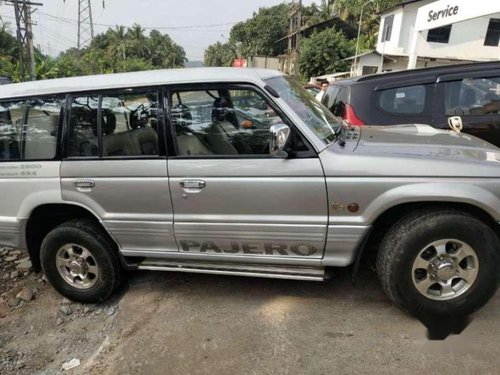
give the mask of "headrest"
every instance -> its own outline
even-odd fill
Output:
[[[224,121],[228,112],[227,107],[228,109],[228,104],[226,99],[222,97],[215,99],[215,100],[213,104],[212,115],[212,121],[214,122],[219,121]]]

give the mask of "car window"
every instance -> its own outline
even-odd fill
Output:
[[[19,160],[21,155],[21,134],[23,122],[25,106],[25,101],[12,101],[10,102],[4,102],[0,103],[0,160]]]
[[[64,99],[55,97],[43,97],[36,99],[32,99],[25,101],[13,101],[0,103],[0,160],[50,160],[55,158],[57,147],[57,135],[64,103]]]
[[[156,90],[138,90],[129,93],[121,91],[113,94],[83,96],[72,98],[71,105],[68,147],[68,156],[73,157],[127,157],[143,157],[159,155],[159,147],[157,131],[158,119],[158,99]],[[101,135],[97,132],[100,123]],[[100,106],[100,120],[98,116]]]
[[[227,155],[269,155],[269,129],[271,125],[284,122],[261,95],[252,89],[218,89],[212,90],[199,90],[179,91],[171,93],[171,120],[175,131],[178,156]]]
[[[24,160],[47,160],[52,159],[56,156],[58,131],[62,117],[65,99],[60,97],[47,97],[39,99],[27,101],[27,125],[23,135],[23,150]]]
[[[290,108],[317,137],[326,144],[332,143],[336,138],[336,132],[340,125],[340,119],[335,117],[327,108],[309,95],[296,80],[288,76],[272,77],[266,80],[270,87],[275,90],[281,99],[285,101]]]
[[[425,86],[421,85],[402,87],[391,89],[381,90],[378,95],[379,96],[378,101],[380,108],[389,113],[404,114],[420,114],[424,111],[426,95],[426,91]]]
[[[341,86],[333,84],[331,84],[328,88],[322,100],[322,103],[333,113],[332,109],[336,104],[338,100],[338,95],[340,91],[341,87]]]
[[[156,91],[146,91],[142,92],[135,92],[131,94],[118,93],[114,95],[103,95],[102,99],[101,114],[102,146],[102,153],[103,157],[132,156],[155,156],[159,154],[157,130],[157,105],[158,101]]]
[[[466,79],[459,81],[445,82],[445,105],[446,115],[483,115],[500,114],[500,77],[494,77],[490,78]]]
[[[70,123],[68,141],[68,156],[73,157],[90,157],[99,155],[97,124],[97,117],[99,100],[97,95],[89,96],[73,97],[71,101]]]

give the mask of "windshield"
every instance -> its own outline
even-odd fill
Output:
[[[332,143],[336,137],[336,133],[340,126],[340,122],[326,107],[321,104],[296,81],[292,78],[288,76],[276,77],[266,80],[266,81],[313,132],[326,144]]]

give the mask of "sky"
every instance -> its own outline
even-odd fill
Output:
[[[234,23],[248,19],[261,7],[266,7],[276,5],[286,1],[282,0],[127,0],[105,0],[105,8],[103,9],[103,0],[92,0],[92,9],[95,34],[105,31],[109,25],[121,25],[130,26],[135,23],[148,28],[159,28],[161,32],[169,34],[171,38],[185,49],[189,61],[203,60],[204,49],[217,41],[225,42]],[[33,29],[35,44],[41,48],[44,53],[55,56],[60,52],[77,45],[77,32],[78,0],[30,0],[44,4],[33,13],[33,20],[36,24]],[[10,30],[15,31],[15,20],[12,6],[2,5],[0,9],[0,14],[6,22],[10,22]],[[308,5],[314,2],[313,0],[303,0],[304,5]]]

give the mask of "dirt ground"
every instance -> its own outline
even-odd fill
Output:
[[[413,374],[431,373],[448,374],[463,373],[498,374],[500,370],[499,346],[500,342],[500,293],[485,307],[473,316],[471,324],[459,335],[453,335],[442,341],[428,341],[425,326],[393,306],[380,289],[375,273],[368,268],[363,269],[359,283],[353,287],[347,270],[336,270],[331,280],[323,283],[237,277],[151,272],[135,272],[128,275],[128,285],[109,302],[98,305],[82,305],[62,299],[40,276],[23,269],[25,253],[19,253],[14,261],[0,251],[0,374],[124,374],[131,373],[154,374],[354,374],[403,372]],[[77,366],[67,371],[61,368],[73,359]],[[22,271],[12,275],[18,268]]]

